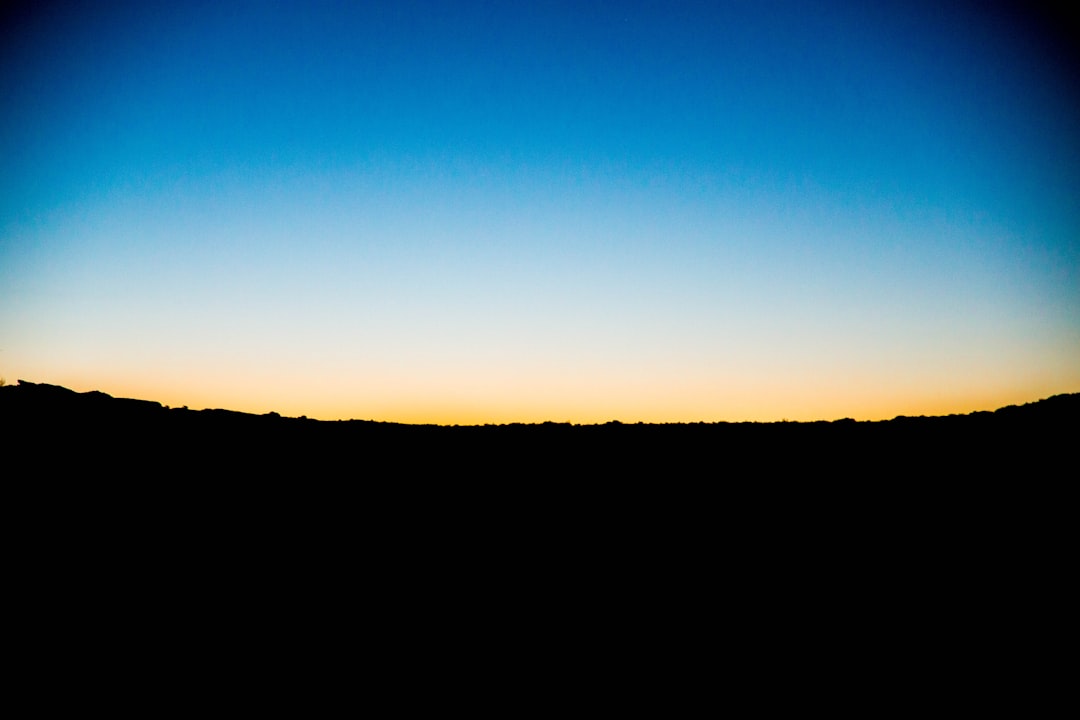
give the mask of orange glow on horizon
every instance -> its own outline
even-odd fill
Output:
[[[25,378],[31,382],[49,382],[80,392],[98,390],[114,396],[155,401],[167,406],[197,409],[223,409],[256,414],[275,412],[287,417],[307,417],[320,420],[369,420],[415,424],[464,425],[558,422],[577,424],[600,424],[611,421],[657,423],[810,421],[849,418],[863,421],[891,419],[898,416],[934,416],[996,410],[1001,407],[1037,401],[1056,394],[1080,391],[1080,381],[1064,387],[1035,386],[994,392],[962,391],[917,392],[900,390],[868,396],[854,388],[826,388],[817,394],[780,385],[739,389],[714,386],[705,390],[699,387],[637,389],[636,393],[617,383],[569,383],[560,388],[541,386],[510,393],[498,387],[481,390],[466,387],[456,394],[421,386],[404,392],[355,384],[334,388],[330,382],[312,382],[308,386],[241,384],[163,384],[151,379],[112,379],[100,383],[85,377]]]

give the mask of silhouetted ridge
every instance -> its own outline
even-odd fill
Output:
[[[340,472],[340,466],[363,467],[365,471],[408,474],[457,467],[484,474],[543,471],[560,476],[598,477],[618,473],[728,477],[819,470],[829,473],[874,475],[898,469],[920,473],[960,473],[1013,466],[1037,467],[1065,449],[1066,433],[1080,418],[1080,394],[1059,395],[1035,402],[965,415],[896,418],[888,421],[745,422],[575,425],[556,423],[461,426],[410,425],[366,420],[322,421],[212,409],[168,408],[152,401],[112,397],[99,391],[78,393],[64,387],[20,381],[17,385],[0,387],[0,414],[5,436],[26,448],[38,448],[44,462],[77,465],[87,457],[109,457],[117,467],[165,464],[205,472]]]
[[[103,412],[138,412],[169,411],[181,413],[197,413],[244,418],[265,418],[322,423],[365,423],[400,427],[483,428],[497,427],[558,428],[584,427],[681,426],[717,426],[750,425],[786,426],[878,424],[882,423],[965,418],[983,418],[990,416],[1061,417],[1075,417],[1080,410],[1080,393],[1061,394],[1021,405],[1009,405],[996,410],[941,416],[898,416],[892,420],[878,421],[857,421],[850,418],[810,421],[739,422],[721,421],[702,423],[626,423],[616,420],[585,426],[563,422],[521,423],[509,423],[500,425],[444,426],[425,424],[415,425],[369,420],[325,421],[283,417],[274,411],[259,415],[224,409],[190,410],[186,408],[169,408],[156,401],[126,398],[117,398],[100,391],[77,392],[62,386],[18,380],[17,384],[0,387],[0,401],[5,412],[10,412],[14,406],[22,410],[61,409],[68,411],[84,412],[89,408]]]
[[[355,581],[362,593],[339,595],[364,608],[374,597],[391,615],[442,594],[475,605],[484,577],[492,597],[531,596],[549,586],[558,588],[557,606],[604,582],[614,569],[628,580],[610,606],[640,592],[667,597],[673,617],[695,602],[723,608],[736,598],[735,622],[759,614],[753,633],[803,607],[806,626],[833,628],[821,619],[863,612],[857,631],[883,623],[903,634],[939,616],[951,624],[1009,585],[1028,590],[1060,575],[1070,522],[1072,471],[1080,395],[1063,395],[991,412],[876,422],[621,424],[578,426],[565,424],[441,427],[358,421],[328,422],[217,410],[191,410],[24,382],[0,389],[0,411],[9,505],[24,523],[16,537],[31,547],[43,576],[65,585],[58,599],[95,595],[94,587],[134,585],[142,598],[148,574],[161,573],[157,594],[168,598],[192,585],[205,588],[195,606],[214,608],[224,588],[244,586],[253,568],[268,579],[244,611],[281,592],[308,593],[313,581],[330,585],[314,594],[319,611]],[[99,596],[129,614],[132,605],[103,592]],[[956,594],[956,612],[939,613],[940,603]],[[969,595],[960,591],[975,577],[986,577]],[[1041,612],[1045,598],[1068,595],[1031,595]],[[880,611],[883,600],[898,602],[896,610]]]

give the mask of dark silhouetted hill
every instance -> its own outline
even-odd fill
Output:
[[[870,422],[538,425],[439,427],[360,421],[328,422],[216,410],[195,411],[22,381],[0,389],[0,432],[16,618],[39,617],[33,635],[49,653],[81,647],[88,660],[118,638],[203,654],[226,641],[277,658],[283,626],[308,637],[357,639],[391,654],[473,645],[477,633],[543,648],[546,642],[577,649],[585,639],[634,656],[632,648],[674,648],[699,665],[700,646],[735,647],[733,658],[757,668],[779,652],[803,667],[820,664],[822,649],[848,654],[860,667],[866,658],[894,657],[905,666],[927,654],[997,659],[1005,647],[1025,648],[1023,637],[1052,637],[1066,601],[1079,395],[1063,395],[991,412]]]
[[[985,472],[1053,470],[1064,455],[1080,420],[1080,394],[1068,394],[989,412],[933,417],[899,417],[888,421],[860,422],[849,420],[809,422],[568,425],[561,423],[455,426],[413,425],[358,420],[324,421],[228,411],[168,408],[151,401],[115,398],[100,392],[79,393],[58,386],[20,381],[17,385],[0,387],[0,420],[9,449],[32,455],[36,468],[58,467],[76,470],[100,467],[119,473],[189,472],[201,476],[345,476],[389,478],[432,477],[521,477],[540,473],[550,478],[680,477],[746,482],[753,478],[881,477],[904,471],[915,479]]]

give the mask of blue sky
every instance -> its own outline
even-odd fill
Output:
[[[622,3],[121,3],[33,4],[4,16],[0,71],[0,158],[0,375],[193,406],[418,422],[805,419],[971,411],[1080,389],[1080,112],[1074,54],[1058,19],[997,4],[800,2]]]

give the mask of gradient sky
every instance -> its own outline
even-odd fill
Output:
[[[903,2],[140,2],[32,3],[0,15],[0,376],[182,405],[320,417],[444,423],[864,419],[989,409],[1080,389],[1080,103],[1072,30],[1058,17],[1014,10],[1007,3]]]

